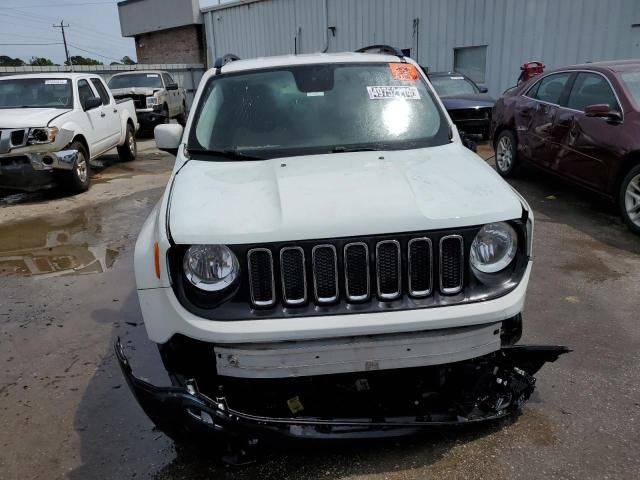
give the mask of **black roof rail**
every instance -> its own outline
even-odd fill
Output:
[[[377,44],[364,47],[357,50],[356,49],[356,53],[381,53],[393,55],[397,56],[404,61],[405,57],[401,49],[391,46],[383,44]]]
[[[240,59],[237,55],[231,54],[225,54],[224,56],[216,58],[215,63],[214,61],[215,74],[217,75],[221,73],[221,68],[228,63],[233,61],[240,60]]]

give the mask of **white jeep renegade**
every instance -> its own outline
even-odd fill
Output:
[[[115,347],[122,369],[139,402],[158,427],[176,439],[192,433],[238,433],[253,441],[271,433],[314,438],[397,435],[428,426],[495,419],[517,411],[533,390],[533,372],[567,350],[563,347],[514,346],[521,334],[521,314],[530,273],[533,215],[528,205],[487,163],[461,144],[460,136],[419,65],[391,47],[377,46],[355,53],[286,56],[242,61],[228,55],[203,77],[186,127],[162,124],[154,131],[158,147],[177,155],[175,168],[163,197],[146,222],[136,244],[135,262],[138,293],[148,337],[157,344],[174,387],[157,387],[135,377],[119,341]]]

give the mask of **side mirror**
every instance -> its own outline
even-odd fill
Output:
[[[479,92],[484,94],[489,92],[487,87],[483,87],[479,86],[478,89],[479,87]]]
[[[154,131],[154,135],[157,148],[170,154],[176,156],[181,142],[184,130],[182,126],[178,124],[163,124],[155,127]]]
[[[179,89],[177,88],[179,88],[177,83],[171,83],[166,85],[166,90],[169,91],[174,91]]]
[[[588,117],[604,118],[610,121],[614,122],[618,122],[622,120],[622,116],[619,112],[611,110],[609,104],[593,104],[595,105],[590,105],[585,108],[585,115]]]
[[[83,107],[84,111],[88,111],[96,108],[102,105],[102,100],[98,97],[93,97],[84,100]]]

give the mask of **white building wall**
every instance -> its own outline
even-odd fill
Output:
[[[284,54],[317,52],[325,49],[328,33],[328,52],[349,51],[371,44],[382,43],[412,50],[412,56],[431,71],[452,70],[454,61],[454,48],[487,45],[486,85],[492,95],[497,96],[516,81],[521,63],[530,60],[541,60],[550,68],[583,62],[627,58],[640,58],[640,0],[246,0],[204,10],[209,62],[226,53],[233,53],[243,58]],[[335,26],[335,37],[327,28]]]

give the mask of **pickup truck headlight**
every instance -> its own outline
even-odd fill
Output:
[[[507,223],[504,222],[485,224],[477,234],[471,246],[470,253],[470,261],[473,268],[482,273],[489,274],[499,272],[509,266],[515,257],[517,252],[517,232]]]
[[[195,287],[200,290],[208,292],[219,292],[234,284],[239,275],[240,266],[236,255],[227,247],[223,245],[193,245],[187,249],[184,256],[183,263],[184,274],[189,282]]]
[[[29,130],[28,139],[28,144],[33,145],[53,143],[55,140],[59,132],[59,129],[55,127],[41,127],[39,128],[33,128]]]
[[[158,103],[158,98],[157,98],[154,96],[150,96],[146,97],[146,103],[147,107],[151,107],[157,105]]]

